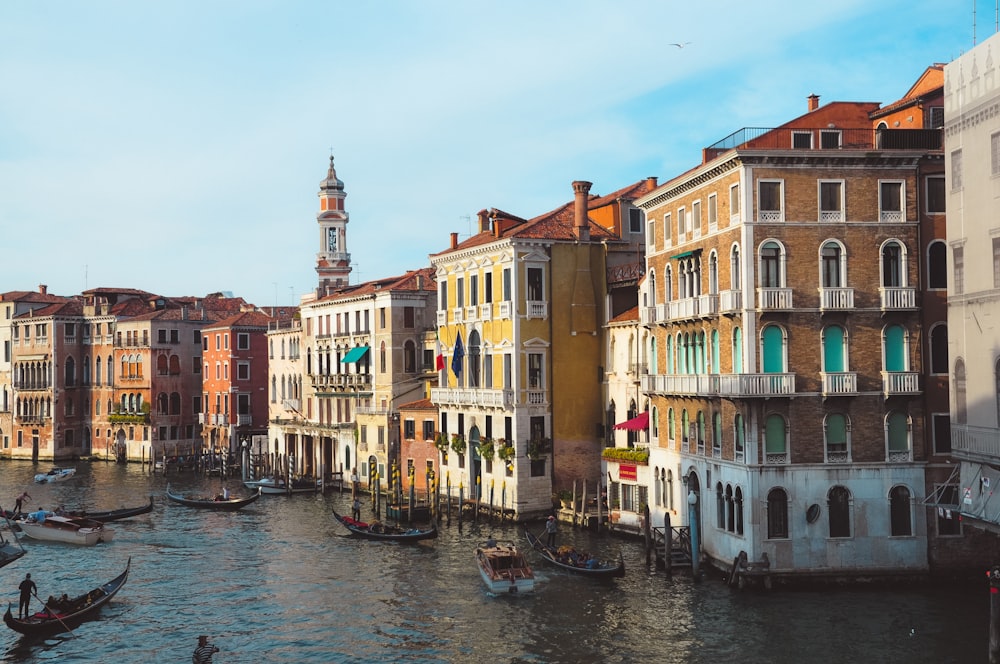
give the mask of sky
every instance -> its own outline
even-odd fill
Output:
[[[170,297],[228,292],[260,306],[293,304],[317,286],[319,188],[331,156],[347,193],[347,247],[352,260],[351,284],[394,276],[430,265],[429,256],[449,247],[450,233],[473,234],[478,210],[495,208],[529,219],[573,200],[572,181],[589,180],[599,196],[654,175],[662,183],[698,164],[703,148],[744,127],[773,127],[805,113],[810,93],[830,101],[894,102],[934,63],[947,63],[996,32],[996,0],[677,1],[673,0],[507,0],[500,2],[417,0],[174,0],[163,2],[50,0],[0,3],[0,292],[48,287],[50,293],[72,296],[90,288],[135,288]]]

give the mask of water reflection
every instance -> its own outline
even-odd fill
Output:
[[[82,625],[75,633],[33,644],[4,629],[2,661],[146,662],[189,661],[198,634],[206,632],[223,651],[215,659],[228,664],[274,658],[297,662],[363,662],[388,660],[430,662],[803,662],[969,662],[986,660],[988,601],[985,586],[866,591],[738,593],[711,576],[696,584],[683,572],[671,578],[646,568],[640,544],[561,528],[560,540],[611,558],[622,552],[628,571],[623,579],[601,581],[572,575],[535,560],[539,580],[534,595],[491,597],[480,580],[472,552],[490,532],[500,540],[521,539],[519,528],[509,525],[444,524],[439,539],[408,546],[351,539],[332,518],[329,509],[349,510],[347,496],[266,496],[240,512],[216,514],[165,502],[165,478],[146,474],[137,466],[78,463],[78,478],[59,485],[32,485],[31,478],[40,466],[0,462],[0,497],[9,500],[26,487],[37,505],[108,509],[141,503],[151,494],[157,497],[153,513],[116,523],[116,541],[91,548],[27,541],[27,556],[0,571],[10,601],[16,601],[16,585],[30,570],[41,595],[81,592],[116,575],[130,555],[134,558],[129,582],[99,620]],[[221,490],[221,480],[181,474],[168,478],[177,491],[209,494]],[[245,493],[235,480],[229,484],[235,496]]]

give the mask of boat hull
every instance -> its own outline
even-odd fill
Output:
[[[75,474],[75,468],[55,468],[47,473],[37,474],[34,477],[35,483],[50,483],[61,482],[72,478]]]
[[[477,548],[476,557],[481,577],[488,590],[494,594],[513,594],[530,592],[534,590],[535,578],[532,570],[525,560],[523,556],[514,545],[501,546],[488,545]]]
[[[370,529],[369,525],[340,515],[334,510],[333,514],[336,520],[342,524],[353,536],[365,539],[380,541],[393,541],[403,543],[411,543],[436,538],[438,534],[436,524],[432,524],[429,529],[408,529],[388,526],[384,532],[377,532]]]
[[[245,487],[251,489],[260,489],[261,493],[267,495],[283,495],[303,493],[315,493],[322,490],[322,486],[319,481],[313,482],[311,481],[307,482],[293,481],[290,489],[286,483],[278,483],[272,478],[257,480],[248,480],[243,482]]]
[[[565,563],[559,559],[558,552],[540,541],[538,537],[526,530],[525,535],[529,543],[542,557],[549,564],[579,575],[601,578],[611,578],[624,576],[625,571],[624,560],[620,557],[616,563],[604,561],[596,561],[594,567],[589,567]]]
[[[227,500],[193,499],[171,493],[169,484],[166,491],[167,498],[171,501],[189,507],[219,511],[235,511],[253,503],[260,497],[261,493],[259,490],[250,496],[244,498]]]
[[[113,529],[105,527],[99,522],[90,522],[79,519],[55,516],[50,516],[42,523],[24,520],[17,523],[24,535],[35,540],[66,543],[85,546],[91,546],[101,543],[108,543],[112,541],[115,533]]]

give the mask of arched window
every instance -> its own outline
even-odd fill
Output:
[[[407,340],[404,344],[403,350],[404,352],[404,372],[412,374],[416,372],[416,352],[415,345],[412,340]]]
[[[740,250],[738,245],[733,245],[730,254],[730,285],[732,290],[737,291],[741,289],[741,267]]]
[[[787,539],[789,536],[788,521],[788,499],[787,494],[782,488],[772,488],[767,495],[767,535],[768,539]]]
[[[889,504],[891,536],[912,536],[912,521],[911,494],[908,488],[901,485],[897,485],[892,488],[889,493]]]
[[[169,371],[168,364],[168,360],[167,356],[161,354],[157,356],[156,362],[157,366],[157,375],[167,375]]]
[[[826,288],[841,288],[846,286],[846,255],[841,244],[833,240],[823,243],[820,253],[820,261],[821,287]]]
[[[743,372],[742,334],[740,327],[734,327],[732,335],[732,372],[737,374]]]
[[[481,338],[478,330],[473,330],[469,333],[468,340],[468,387],[480,387],[481,377]]]
[[[888,372],[908,372],[907,334],[902,326],[893,324],[886,327],[883,332],[883,361],[884,370]]]
[[[717,528],[723,531],[726,527],[726,501],[722,483],[718,482],[716,486],[717,519]]]
[[[99,386],[102,384],[102,358],[98,357],[95,360],[95,371],[96,385]]]
[[[889,288],[905,287],[907,283],[905,265],[905,251],[903,245],[894,239],[883,243],[881,254],[881,261],[882,287]]]
[[[720,371],[720,335],[718,329],[713,329],[711,333],[711,363],[710,372],[717,375]]]
[[[734,444],[735,460],[738,462],[744,462],[745,438],[745,423],[742,414],[736,414],[734,418]]]
[[[76,382],[76,373],[75,362],[72,357],[67,357],[65,364],[65,386],[70,387],[75,386]]]
[[[822,371],[826,373],[842,373],[847,371],[847,335],[845,329],[838,325],[829,325],[823,329],[822,336],[823,353],[822,357],[823,365]]]
[[[947,247],[944,241],[937,240],[932,242],[928,246],[928,264],[927,268],[928,282],[928,288],[933,289],[947,289]]]
[[[668,413],[667,438],[672,445],[676,439],[676,430],[675,415],[673,407],[668,408]]]
[[[719,290],[718,275],[718,256],[715,250],[710,253],[709,260],[709,277],[708,290],[709,294],[718,294]]]
[[[387,360],[386,345],[384,341],[381,341],[379,349],[379,369],[380,373],[385,373],[387,369]]]
[[[828,503],[829,537],[834,538],[851,538],[851,494],[844,486],[833,486],[828,493]]]
[[[671,375],[675,373],[674,348],[673,337],[669,336],[666,339],[665,357],[666,361],[666,374]]]
[[[169,371],[170,375],[180,375],[181,369],[180,359],[178,355],[174,354],[169,357]],[[141,375],[141,357],[137,360],[138,371],[138,375]]]
[[[726,511],[726,530],[730,532],[735,532],[735,507],[733,490],[731,485],[727,485],[725,493]]]
[[[931,328],[929,336],[930,342],[930,374],[947,374],[948,370],[948,329],[946,323],[940,323],[935,325]]]
[[[776,241],[765,241],[760,248],[760,287],[765,288],[779,288],[784,286],[784,277],[782,267],[782,252],[781,247]]]
[[[762,357],[762,369],[764,373],[784,373],[786,365],[785,360],[785,338],[784,329],[774,324],[765,326],[761,333]]]
[[[91,382],[91,369],[89,356],[84,358],[82,366],[83,371],[82,380],[84,385],[89,385]]]
[[[891,462],[911,461],[911,448],[909,419],[907,415],[896,410],[888,414],[886,418],[886,430],[887,460]]]
[[[714,458],[721,458],[722,454],[722,417],[720,411],[714,411],[712,415],[712,450]]]
[[[788,462],[787,437],[787,432],[785,419],[781,415],[775,414],[767,415],[765,422],[765,463],[772,464],[783,464]]]
[[[653,407],[650,413],[650,421],[649,425],[653,441],[654,440],[658,440],[659,436],[659,426],[658,409],[655,407]]]
[[[826,416],[824,423],[824,432],[826,456],[826,463],[844,463],[850,461],[849,446],[849,423],[845,415],[838,413],[831,413]]]
[[[735,502],[736,533],[742,536],[744,532],[743,495],[740,487],[735,488],[734,504]]]
[[[669,302],[673,300],[673,283],[672,266],[666,266],[664,270],[664,302]]]

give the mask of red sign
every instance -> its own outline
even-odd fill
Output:
[[[619,480],[636,481],[637,479],[637,466],[633,464],[632,465],[620,464],[619,467]]]

